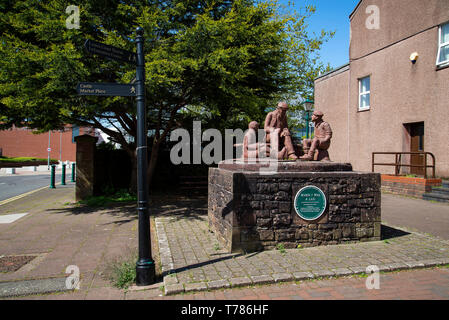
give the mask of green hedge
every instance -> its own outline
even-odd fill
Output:
[[[44,165],[48,163],[48,159],[37,158],[31,157],[9,157],[1,156],[0,159],[0,167],[10,167],[10,166],[14,167],[23,166]],[[50,164],[57,164],[58,160],[54,159],[50,159]]]

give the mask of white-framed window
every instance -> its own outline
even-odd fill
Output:
[[[359,111],[363,110],[367,110],[370,109],[370,76],[368,76],[363,78],[359,79]]]
[[[438,48],[437,65],[449,64],[449,23],[440,26],[439,29],[439,44]]]

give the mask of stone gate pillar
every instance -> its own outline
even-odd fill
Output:
[[[82,200],[94,195],[94,166],[95,148],[98,138],[94,137],[90,135],[83,135],[75,137],[76,147],[76,201]]]

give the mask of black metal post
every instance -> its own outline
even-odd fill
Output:
[[[51,173],[50,188],[53,189],[55,188],[55,173],[56,165],[52,164],[54,165],[51,165]]]
[[[72,163],[72,169],[71,178],[71,182],[75,182],[75,168],[76,164],[74,163]]]
[[[62,164],[62,170],[61,185],[66,185],[66,164]]]
[[[139,27],[136,29],[137,35],[136,39],[137,47],[136,89],[137,113],[137,178],[138,200],[137,208],[139,221],[138,233],[139,245],[139,258],[136,264],[136,282],[137,286],[143,286],[155,283],[155,267],[151,252],[150,225],[148,207],[148,195],[147,166],[147,132],[146,117],[145,94],[145,73],[144,50],[144,32],[143,28]]]

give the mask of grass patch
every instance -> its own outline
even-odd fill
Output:
[[[137,196],[129,193],[128,191],[123,189],[124,190],[120,190],[114,194],[110,195],[94,196],[88,198],[84,200],[79,201],[79,204],[86,205],[90,207],[103,207],[115,203],[122,203],[133,202],[137,201]]]
[[[368,274],[364,273],[358,273],[360,274],[355,274],[352,276],[359,278],[367,278],[368,276]]]
[[[276,248],[281,254],[285,254],[286,252],[286,250],[283,244],[282,243],[278,243],[280,244],[277,244]]]
[[[107,262],[106,267],[104,273],[105,277],[110,281],[114,287],[121,289],[126,289],[136,281],[136,262],[138,259],[138,253],[137,249],[128,249],[126,255],[118,257]]]

